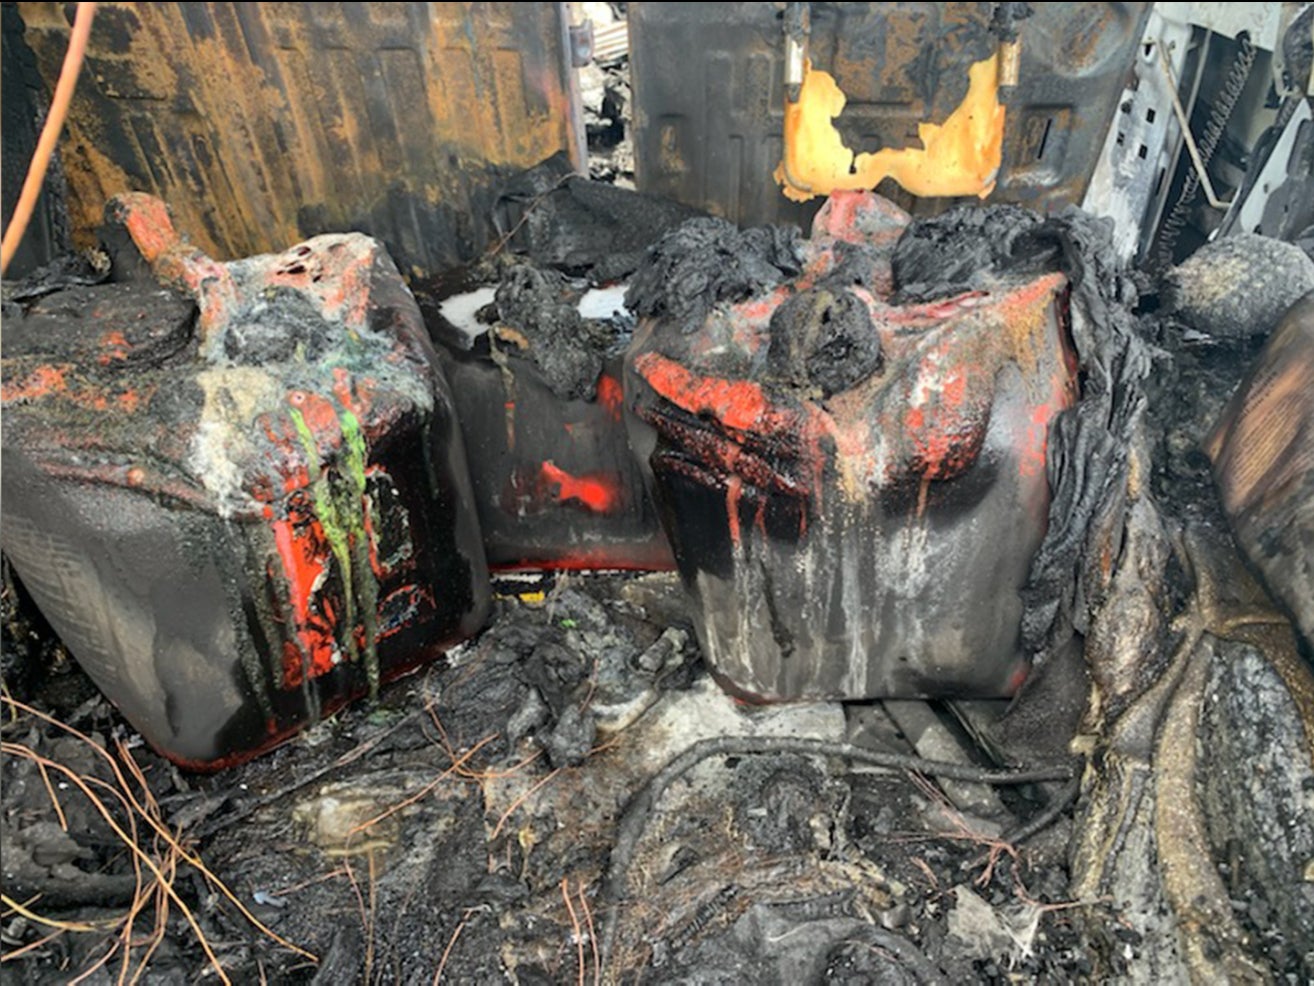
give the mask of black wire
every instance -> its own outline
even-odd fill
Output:
[[[999,842],[1012,846],[1021,844],[1049,826],[1071,807],[1080,792],[1081,782],[1080,777],[1072,777],[1069,781],[1037,815],[1023,823],[999,835]],[[961,868],[964,872],[985,865],[989,857],[989,853],[984,853],[964,863]]]

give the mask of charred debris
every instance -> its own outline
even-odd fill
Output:
[[[497,549],[498,511],[521,522],[533,513],[500,498],[541,444],[561,441],[498,415],[513,393],[533,425],[554,405],[604,409],[585,450],[645,495],[594,549],[677,574],[497,576],[488,627],[421,673],[380,689],[376,702],[340,711],[264,757],[209,778],[179,772],[139,740],[72,665],[6,570],[5,894],[16,903],[4,930],[28,981],[141,953],[124,938],[149,913],[168,931],[153,939],[150,969],[181,971],[207,960],[233,976],[407,981],[438,968],[462,982],[510,975],[522,983],[595,973],[604,979],[828,981],[1135,975],[1184,962],[1179,924],[1201,898],[1227,904],[1226,923],[1194,932],[1215,943],[1199,962],[1276,973],[1308,968],[1308,885],[1293,880],[1314,834],[1293,808],[1312,776],[1304,756],[1280,757],[1260,736],[1308,737],[1298,694],[1308,644],[1248,636],[1235,628],[1277,620],[1259,588],[1236,589],[1241,567],[1199,443],[1268,331],[1238,331],[1229,304],[1280,312],[1294,276],[1261,279],[1274,266],[1258,251],[1205,251],[1166,277],[1157,313],[1111,258],[1103,224],[1076,211],[1045,218],[1011,206],[961,209],[915,221],[868,197],[849,228],[824,212],[810,236],[661,211],[626,296],[601,318],[581,313],[580,299],[607,283],[582,253],[505,248],[460,281],[495,285],[464,326],[448,318],[450,299],[420,291],[420,307],[453,384],[453,420],[493,422],[501,474],[479,481],[495,457],[471,454],[472,493],[491,558],[517,564],[523,544]],[[806,459],[785,425],[828,412],[870,380],[906,367],[898,350],[873,346],[872,298],[891,312],[915,309],[921,330],[955,299],[988,297],[1057,274],[1065,286],[1052,302],[1073,394],[1047,433],[1048,514],[1019,588],[1015,648],[1034,664],[1013,700],[917,701],[936,669],[923,668],[902,699],[863,701],[841,680],[764,707],[738,704],[724,691],[750,692],[719,648],[717,619],[734,596],[699,597],[746,565],[761,599],[787,598],[788,565],[753,566],[752,551],[827,524],[805,483],[840,484],[843,462]],[[7,287],[7,314],[24,325],[89,307],[108,325],[123,297],[155,297],[176,316],[150,318],[155,337],[122,343],[145,373],[195,346],[196,305],[182,294],[79,270]],[[755,340],[739,357],[724,348],[707,356],[706,378],[754,385],[779,407],[770,431],[735,426],[736,407],[688,405],[691,391],[663,389],[644,353],[702,371],[688,345],[719,331]],[[1197,765],[1178,778],[1205,807],[1193,837],[1161,819],[1174,711],[1189,686],[1199,698]],[[657,433],[650,464],[618,466],[631,441],[606,392],[635,372],[667,403],[633,405]],[[944,486],[882,493],[888,510],[971,511],[983,498],[923,455],[919,468]],[[569,569],[585,537],[548,519],[528,560]],[[796,612],[764,613],[761,629],[784,656],[824,667],[830,658],[801,649]],[[968,461],[998,482],[1002,460],[971,428],[988,428],[989,417],[953,419]],[[1239,532],[1254,564],[1292,565],[1252,509]],[[1170,870],[1188,849],[1217,858],[1218,899]],[[556,478],[543,505],[587,512],[589,492]],[[133,822],[155,842],[143,851],[162,869],[144,880],[125,833]],[[1200,315],[1190,278],[1227,280],[1217,307]],[[40,942],[35,916],[102,930]],[[310,319],[305,338],[282,358],[325,361]],[[1214,441],[1224,448],[1248,405],[1239,393]],[[1158,848],[1097,855],[1114,838],[1156,840]],[[8,328],[6,386],[28,350]],[[554,195],[580,203],[567,178],[536,204],[549,218]],[[46,791],[52,770],[79,782],[73,795]],[[732,532],[761,524],[766,541],[731,544]],[[478,366],[485,391],[457,385],[465,366]],[[1147,784],[1130,797],[1116,786],[1139,772]],[[1276,333],[1270,365],[1300,329]],[[691,512],[688,479],[712,496]],[[21,412],[10,411],[7,442],[24,433]],[[270,296],[270,319],[295,316]],[[850,622],[872,619],[837,603]]]
[[[1314,390],[1314,259],[1296,243],[1231,229],[1195,250],[1190,169],[1167,180],[1185,203],[1140,251],[1163,262],[1134,270],[1110,223],[1071,206],[957,205],[917,216],[873,192],[836,193],[802,224],[735,222],[634,190],[627,113],[627,67],[594,71],[592,181],[560,153],[518,174],[487,167],[488,187],[446,177],[444,205],[431,210],[399,179],[385,203],[322,204],[279,227],[341,228],[410,214],[443,244],[330,232],[244,259],[220,262],[187,242],[188,220],[143,194],[110,203],[96,249],[4,284],[3,757],[0,762],[4,972],[17,983],[96,981],[790,983],[1306,981],[1314,972],[1314,580]],[[1071,181],[1095,134],[1049,120],[1036,151],[1025,127],[1006,130],[1004,154],[1043,161]],[[673,192],[699,170],[701,149],[655,128],[637,136]],[[965,49],[974,59],[1016,39],[1029,5],[1005,4]],[[925,58],[909,69],[929,103],[950,111],[968,84]],[[821,30],[868,30],[867,14],[812,4]],[[1229,105],[1255,56],[1236,41],[1237,70],[1207,89]],[[1082,84],[1112,106],[1118,77],[1096,59]],[[1099,53],[1094,27],[1059,46],[1076,60]],[[448,244],[491,242],[476,262],[452,266]],[[635,8],[639,38],[676,4]],[[722,24],[691,18],[680,27],[716,38]],[[1026,28],[1058,37],[1045,9]]]

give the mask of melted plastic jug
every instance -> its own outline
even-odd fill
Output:
[[[280,253],[218,264],[178,238],[161,201],[131,194],[109,206],[161,280],[71,288],[38,300],[19,320],[7,320],[3,373],[3,531],[5,551],[50,622],[91,677],[154,746],[180,764],[211,769],[248,758],[480,629],[489,605],[487,571],[453,402],[410,294],[380,243],[357,233],[320,236]]]

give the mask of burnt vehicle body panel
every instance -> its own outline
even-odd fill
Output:
[[[488,3],[124,3],[100,4],[88,43],[87,64],[71,105],[62,157],[70,232],[77,247],[92,244],[106,198],[128,189],[150,192],[168,202],[198,245],[220,260],[278,251],[286,244],[326,232],[358,230],[382,240],[402,273],[409,279],[472,260],[498,236],[491,213],[501,183],[558,151],[582,166],[586,149],[564,4]],[[18,5],[41,80],[53,91],[68,42],[71,23],[63,3],[33,2]]]
[[[791,222],[807,226],[820,203],[790,203],[767,177],[781,160],[786,92],[785,19],[781,5],[740,2],[695,5],[653,1],[636,5],[630,14],[637,188],[703,209],[744,225]],[[1010,89],[1000,177],[991,201],[1020,203],[1042,212],[1082,201],[1105,134],[1115,115],[1151,3],[1036,3],[1020,26],[1022,42],[1017,83]],[[829,71],[849,99],[836,123],[850,148],[859,151],[915,146],[918,122],[945,119],[965,96],[969,65],[993,52],[999,40],[990,30],[998,3],[810,3],[809,56],[815,67]],[[918,216],[943,211],[953,199],[913,197],[889,181],[878,190]]]

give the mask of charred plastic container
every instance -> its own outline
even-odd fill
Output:
[[[630,337],[632,318],[623,310],[623,288],[591,289],[550,269],[521,264],[511,268],[498,286],[447,299],[434,320],[438,354],[452,389],[471,466],[471,477],[490,566],[501,568],[670,570],[674,565],[670,548],[640,462],[631,451],[623,410],[621,354]]]
[[[1314,292],[1310,292],[1291,306],[1271,334],[1256,361],[1236,391],[1206,443],[1222,503],[1240,546],[1261,574],[1272,595],[1284,604],[1309,647],[1314,650],[1314,382]]]
[[[707,658],[726,686],[751,699],[855,699],[883,696],[1004,696],[1018,688],[1029,669],[1019,645],[1022,587],[1047,526],[1046,444],[1050,419],[1076,399],[1075,368],[1066,340],[1063,274],[1000,276],[982,287],[926,304],[893,303],[890,252],[908,218],[884,200],[865,194],[831,198],[806,242],[769,228],[743,232],[716,220],[688,224],[661,244],[630,299],[643,317],[626,360],[626,401],[657,435],[650,460],[677,562],[696,607],[696,624]]]
[[[453,404],[412,298],[380,243],[360,234],[325,234],[279,254],[220,264],[180,242],[160,201],[135,194],[112,203],[113,220],[127,230],[162,282],[140,281],[67,289],[35,301],[19,320],[7,318],[4,361],[3,546],[40,607],[87,672],[154,746],[180,764],[211,769],[248,758],[480,628],[488,608],[487,573]]]

